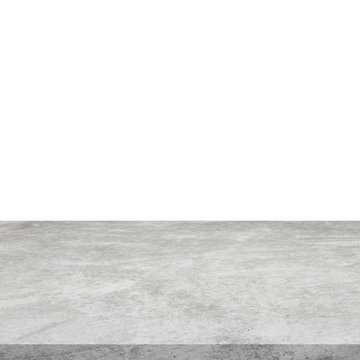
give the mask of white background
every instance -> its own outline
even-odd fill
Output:
[[[219,220],[223,219],[244,220],[360,220],[360,116],[360,3],[356,1],[292,1],[132,0],[126,1],[88,0],[34,1],[1,0],[0,5],[0,219],[5,220],[101,220]]]

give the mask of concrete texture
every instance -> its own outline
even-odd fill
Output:
[[[0,343],[5,344],[360,344],[360,222],[6,222],[2,222],[0,228]]]
[[[359,360],[360,356],[360,345],[4,345],[0,347],[0,360],[45,360],[49,359],[54,360],[172,360],[294,360]]]

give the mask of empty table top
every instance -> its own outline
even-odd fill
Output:
[[[6,344],[360,344],[360,222],[0,222],[0,343]]]

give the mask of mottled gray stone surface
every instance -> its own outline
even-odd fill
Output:
[[[9,345],[0,345],[0,360],[36,360],[40,359],[65,360],[358,360],[360,357],[360,345]]]
[[[0,343],[7,344],[263,344],[360,344],[360,222],[7,222],[0,225]]]

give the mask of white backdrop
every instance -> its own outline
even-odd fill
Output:
[[[0,7],[0,220],[79,220],[83,219],[128,220],[232,220],[323,220],[360,219],[359,127],[360,113],[360,3],[356,1],[214,1],[210,0],[116,1],[99,0],[25,1],[3,0]]]

